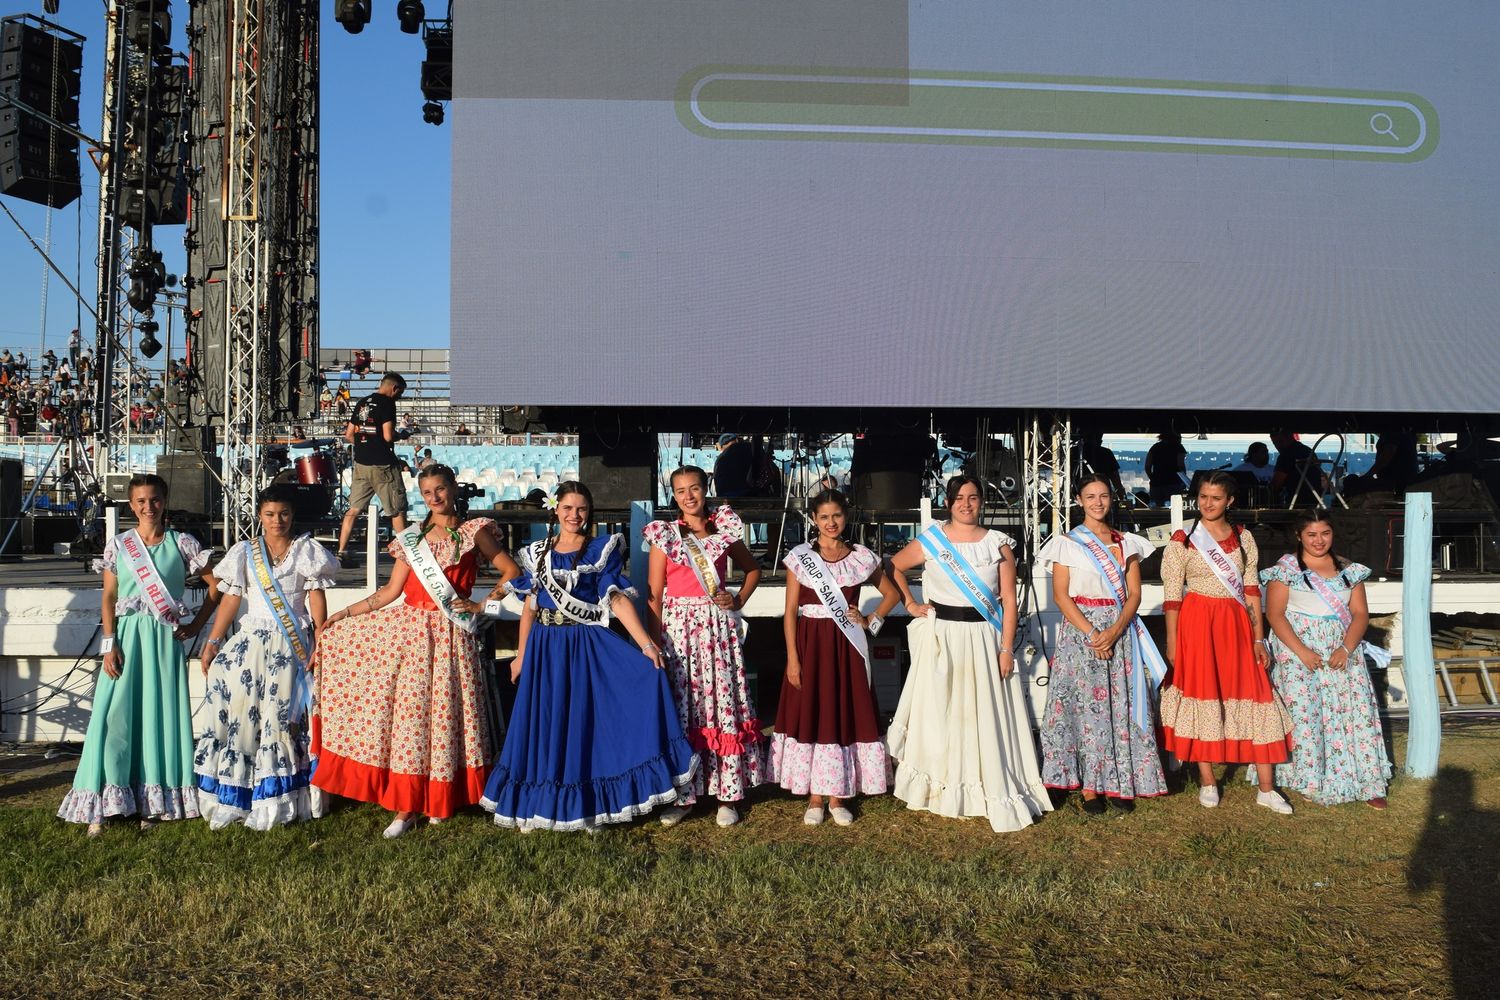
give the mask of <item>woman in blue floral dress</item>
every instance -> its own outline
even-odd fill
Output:
[[[1261,573],[1271,631],[1272,681],[1293,719],[1291,760],[1275,766],[1276,783],[1323,805],[1360,801],[1382,810],[1392,768],[1385,749],[1375,696],[1364,656],[1388,662],[1386,651],[1362,641],[1370,620],[1363,583],[1371,570],[1335,555],[1333,529],[1325,510],[1302,513],[1294,527],[1297,549]]]
[[[310,786],[309,680],[305,659],[312,654],[311,640],[327,614],[323,589],[334,585],[337,564],[332,554],[307,535],[291,536],[295,496],[289,488],[273,486],[260,495],[257,506],[262,537],[233,545],[215,571],[223,598],[201,660],[207,687],[207,718],[195,752],[199,812],[215,830],[240,822],[250,829],[267,830],[292,821],[320,816],[323,810],[322,792]],[[257,564],[271,574],[294,627],[289,637],[265,594]],[[245,614],[234,637],[225,640],[243,603]],[[303,647],[301,657],[293,648],[293,636]]]

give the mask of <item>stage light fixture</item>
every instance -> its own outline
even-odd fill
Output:
[[[335,18],[350,34],[359,34],[371,20],[371,5],[370,0],[338,0]]]
[[[416,34],[420,31],[422,23],[425,19],[425,8],[421,0],[400,0],[397,6],[397,13],[401,31],[410,34]]]
[[[423,116],[423,121],[436,126],[443,124],[445,116],[444,108],[440,103],[433,101],[428,101],[422,106]]]
[[[152,320],[146,320],[137,325],[142,336],[137,345],[138,349],[143,356],[149,359],[157,355],[161,351],[163,344],[157,339],[156,334],[159,329],[159,324]]]

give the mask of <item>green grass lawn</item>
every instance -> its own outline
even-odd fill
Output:
[[[1291,796],[1298,813],[1289,819],[1255,807],[1250,786],[1231,783],[1219,810],[1202,810],[1192,793],[1143,802],[1132,816],[1086,818],[1072,801],[1026,832],[995,836],[985,825],[909,813],[888,797],[863,802],[855,827],[802,827],[800,803],[777,794],[756,795],[742,825],[721,831],[707,809],[669,831],[650,820],[593,835],[500,831],[479,813],[383,842],[386,813],[349,804],[321,821],[263,834],[234,829],[212,834],[201,821],[165,825],[146,833],[120,822],[94,843],[53,817],[68,776],[43,770],[7,771],[0,790],[0,996],[553,997],[1073,996],[1178,997],[1496,996],[1500,991],[1500,726],[1448,724],[1438,781],[1396,780],[1384,814],[1360,804],[1324,809]]]

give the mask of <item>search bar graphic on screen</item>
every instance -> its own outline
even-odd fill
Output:
[[[1414,94],[1256,85],[946,72],[848,72],[826,73],[704,66],[684,76],[677,92],[678,119],[696,134],[715,138],[794,139],[903,142],[1345,158],[1409,163],[1429,156],[1438,144],[1437,114],[1429,102]]]

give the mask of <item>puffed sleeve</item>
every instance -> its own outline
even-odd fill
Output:
[[[1289,586],[1294,586],[1299,582],[1300,570],[1288,567],[1283,561],[1279,560],[1259,572],[1259,579],[1261,586],[1268,586],[1271,582],[1279,583]]]
[[[743,540],[744,534],[744,525],[740,517],[727,504],[718,507],[713,516],[713,520],[718,534],[725,536],[731,544]]]
[[[1138,534],[1127,532],[1121,534],[1121,545],[1122,551],[1127,561],[1133,555],[1143,561],[1152,555],[1155,551],[1155,546],[1146,538]]]
[[[1247,597],[1260,598],[1259,578],[1257,569],[1259,560],[1258,547],[1251,532],[1246,528],[1240,532],[1239,541],[1244,551],[1245,563],[1244,570],[1245,592]]]
[[[101,554],[92,564],[93,571],[102,575],[106,571],[116,572],[118,557],[118,536],[111,538],[107,541]]]
[[[642,537],[648,547],[655,547],[664,549],[670,541],[675,539],[675,533],[668,522],[660,520],[654,520],[645,526],[642,533]]]
[[[218,579],[217,589],[222,593],[238,596],[243,596],[250,584],[249,577],[248,554],[249,541],[241,541],[230,548],[223,559],[214,569],[214,576]]]
[[[1183,532],[1179,531],[1174,534],[1164,549],[1161,570],[1163,585],[1163,610],[1168,611],[1178,611],[1181,607],[1185,583],[1187,555],[1186,538]]]
[[[1003,532],[992,529],[988,532],[988,536],[995,546],[998,554],[999,549],[1006,547],[1011,547],[1013,551],[1016,545],[1016,539]]]
[[[531,594],[535,588],[534,580],[540,543],[535,543],[522,547],[516,555],[517,566],[522,570],[521,575],[506,584],[506,589],[512,593],[524,597]]]
[[[1344,578],[1351,588],[1365,581],[1371,574],[1371,568],[1356,562],[1350,562],[1343,569]]]
[[[409,561],[403,546],[398,538],[393,538],[388,544],[386,549],[387,553],[400,562],[405,563]]]
[[[308,534],[298,540],[299,547],[295,569],[301,583],[301,589],[307,591],[328,589],[336,585],[338,562],[333,553],[318,543]]]
[[[177,547],[184,563],[185,575],[191,577],[199,575],[209,564],[212,554],[210,550],[205,550],[197,538],[185,532],[175,532]]]
[[[597,592],[601,601],[608,601],[617,593],[622,593],[631,598],[637,597],[637,591],[625,573],[625,564],[623,556],[624,542],[620,534],[612,534],[604,545],[604,550],[597,562],[599,575]]]
[[[1044,569],[1058,563],[1070,565],[1066,557],[1068,548],[1071,543],[1065,536],[1059,533],[1054,533],[1044,544],[1037,553],[1035,559],[1036,565]]]
[[[477,537],[482,533],[487,533],[499,548],[501,544],[501,537],[496,523],[490,518],[479,517],[466,520],[460,527],[460,533],[466,544],[465,549],[477,547]]]

